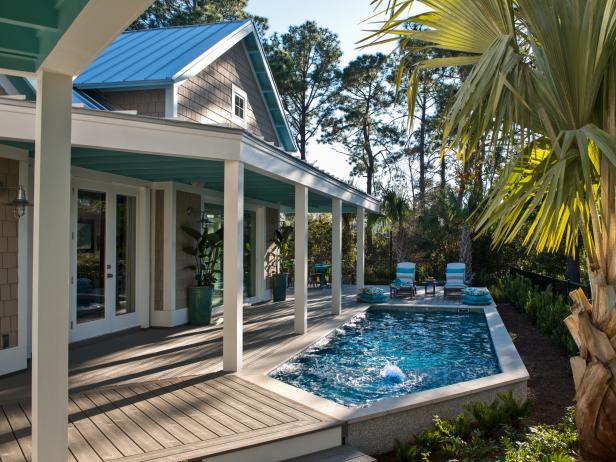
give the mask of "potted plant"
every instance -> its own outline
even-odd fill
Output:
[[[222,251],[223,235],[223,229],[221,228],[214,232],[210,232],[207,225],[203,226],[202,231],[187,225],[183,225],[181,229],[194,240],[194,244],[183,247],[183,251],[193,257],[195,264],[185,268],[195,270],[195,277],[196,285],[187,288],[187,298],[190,324],[201,325],[207,325],[211,323],[212,303],[212,296],[217,277],[222,272],[218,268]]]
[[[268,268],[272,268],[276,271],[271,277],[272,296],[274,302],[286,300],[286,296],[288,285],[288,274],[295,256],[292,248],[293,226],[283,226],[279,229],[275,230],[274,237],[272,244],[268,253]]]

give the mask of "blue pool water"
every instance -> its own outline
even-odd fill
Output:
[[[399,396],[492,375],[500,372],[497,358],[493,348],[485,316],[482,312],[463,313],[403,311],[393,310],[370,310],[353,318],[334,332],[269,374],[274,378],[345,406],[362,406],[381,399]]]

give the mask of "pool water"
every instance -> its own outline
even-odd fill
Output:
[[[499,373],[500,369],[483,312],[434,312],[391,310],[369,310],[356,316],[332,333],[272,372],[269,376],[345,406],[363,406],[375,401],[471,380]],[[396,365],[405,376],[396,377]]]

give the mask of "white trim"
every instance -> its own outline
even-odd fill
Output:
[[[151,317],[150,321],[152,326],[161,327],[174,327],[186,324],[188,323],[188,308],[180,308],[172,311],[168,310],[151,310]]]
[[[149,327],[150,298],[149,277],[149,196],[147,187],[115,182],[118,176],[93,172],[86,169],[72,168],[72,200],[71,227],[74,242],[77,231],[76,207],[77,193],[78,189],[104,192],[106,196],[106,249],[110,250],[106,255],[106,265],[111,265],[115,277],[115,253],[110,251],[115,248],[115,232],[107,232],[111,229],[115,229],[116,199],[118,194],[136,197],[136,212],[135,287],[135,312],[115,316],[115,307],[111,306],[115,289],[112,284],[106,284],[105,297],[106,303],[105,318],[77,325],[76,312],[76,285],[77,281],[76,254],[76,244],[71,242],[71,319],[70,342],[78,341],[139,326]]]
[[[308,203],[309,189],[302,185],[296,183],[295,188],[295,209],[294,207],[295,221],[294,233],[295,241],[295,262],[294,269],[295,273],[294,284],[295,306],[294,331],[298,334],[305,334],[307,331],[307,309],[308,243]]]
[[[165,86],[165,118],[173,119],[177,118],[178,114],[178,83],[176,83]]]
[[[281,97],[276,84],[276,80],[275,80],[264,51],[262,43],[253,24],[251,23],[252,28],[258,47],[260,56],[265,68],[269,80],[272,86],[275,96],[278,108],[281,113],[286,129],[289,134],[291,141],[297,152],[298,148],[295,142],[295,138],[291,130],[286,117],[284,108],[281,101]],[[255,77],[258,82],[258,78],[255,72]]]
[[[267,212],[266,207],[259,207],[256,211],[256,217],[255,224],[256,228],[255,239],[255,297],[258,301],[262,301],[266,300],[265,295],[266,288],[267,270],[266,251],[267,253]]]
[[[254,31],[251,21],[247,21],[245,25],[239,28],[219,41],[218,43],[211,47],[193,61],[177,72],[172,77],[172,81],[178,81],[185,80],[196,75],[221,56],[241,40]]]
[[[223,370],[230,372],[235,372],[242,369],[243,361],[243,283],[244,267],[243,263],[244,239],[244,166],[240,161],[226,161],[224,167],[224,177],[225,183],[224,202],[223,287],[224,320],[223,331]]]
[[[176,307],[176,224],[176,194],[175,183],[169,182],[163,186],[164,194],[164,223],[163,221],[165,239],[163,245],[164,260],[163,269],[163,282],[164,286],[163,293],[163,310],[174,311]]]
[[[137,202],[137,211],[136,224],[137,234],[135,254],[136,258],[135,275],[135,301],[136,307],[141,307],[141,309],[137,310],[140,328],[150,328],[150,308],[151,304],[150,279],[151,270],[150,261],[151,257],[150,250],[150,240],[151,236],[150,219],[151,208],[150,201],[150,188],[140,187],[138,191]]]
[[[263,104],[266,109],[267,114],[273,130],[281,146],[282,146],[282,142],[279,138],[273,118],[270,110],[269,110],[267,101],[265,98],[264,91],[260,82],[257,76],[256,70],[250,58],[248,50],[244,42],[242,40],[242,47],[246,58],[250,65],[252,71],[260,93],[260,97]],[[295,145],[295,138],[293,134],[287,125],[287,129],[289,130],[289,135]],[[284,111],[282,113],[286,122],[286,116]],[[296,148],[297,151],[297,145]]]
[[[232,122],[244,128],[246,127],[247,123],[248,97],[246,92],[239,87],[232,83],[232,92],[230,112],[231,114]],[[244,101],[244,105],[243,109],[244,117],[240,117],[235,114],[235,98],[236,96],[240,97]]]
[[[10,348],[0,349],[0,375],[6,374],[27,368],[27,358],[29,339],[28,331],[30,303],[30,280],[29,276],[30,268],[29,260],[30,248],[30,219],[31,209],[27,209],[26,213],[18,222],[18,260],[17,264],[18,274],[18,322],[17,345]],[[19,161],[19,183],[29,192],[29,183],[30,169],[28,155],[28,151],[7,146],[0,146],[0,157]]]
[[[339,197],[345,202],[366,208],[371,211],[378,211],[378,201],[371,197],[318,170],[273,146],[260,140],[240,129],[218,127],[179,121],[157,120],[150,118],[85,110],[73,109],[72,145],[77,146],[176,157],[197,158],[215,160],[241,160],[249,169],[281,181],[303,184],[330,197]],[[8,101],[0,103],[0,138],[32,141],[34,133],[34,108],[30,103]]]

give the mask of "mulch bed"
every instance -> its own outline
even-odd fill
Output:
[[[556,345],[542,334],[524,314],[508,303],[499,303],[498,310],[530,375],[528,383],[528,398],[531,403],[531,418],[535,423],[554,424],[559,422],[564,415],[566,407],[573,405],[574,387],[569,364],[569,358],[562,348]],[[378,457],[378,462],[392,462],[396,460],[392,452]]]

